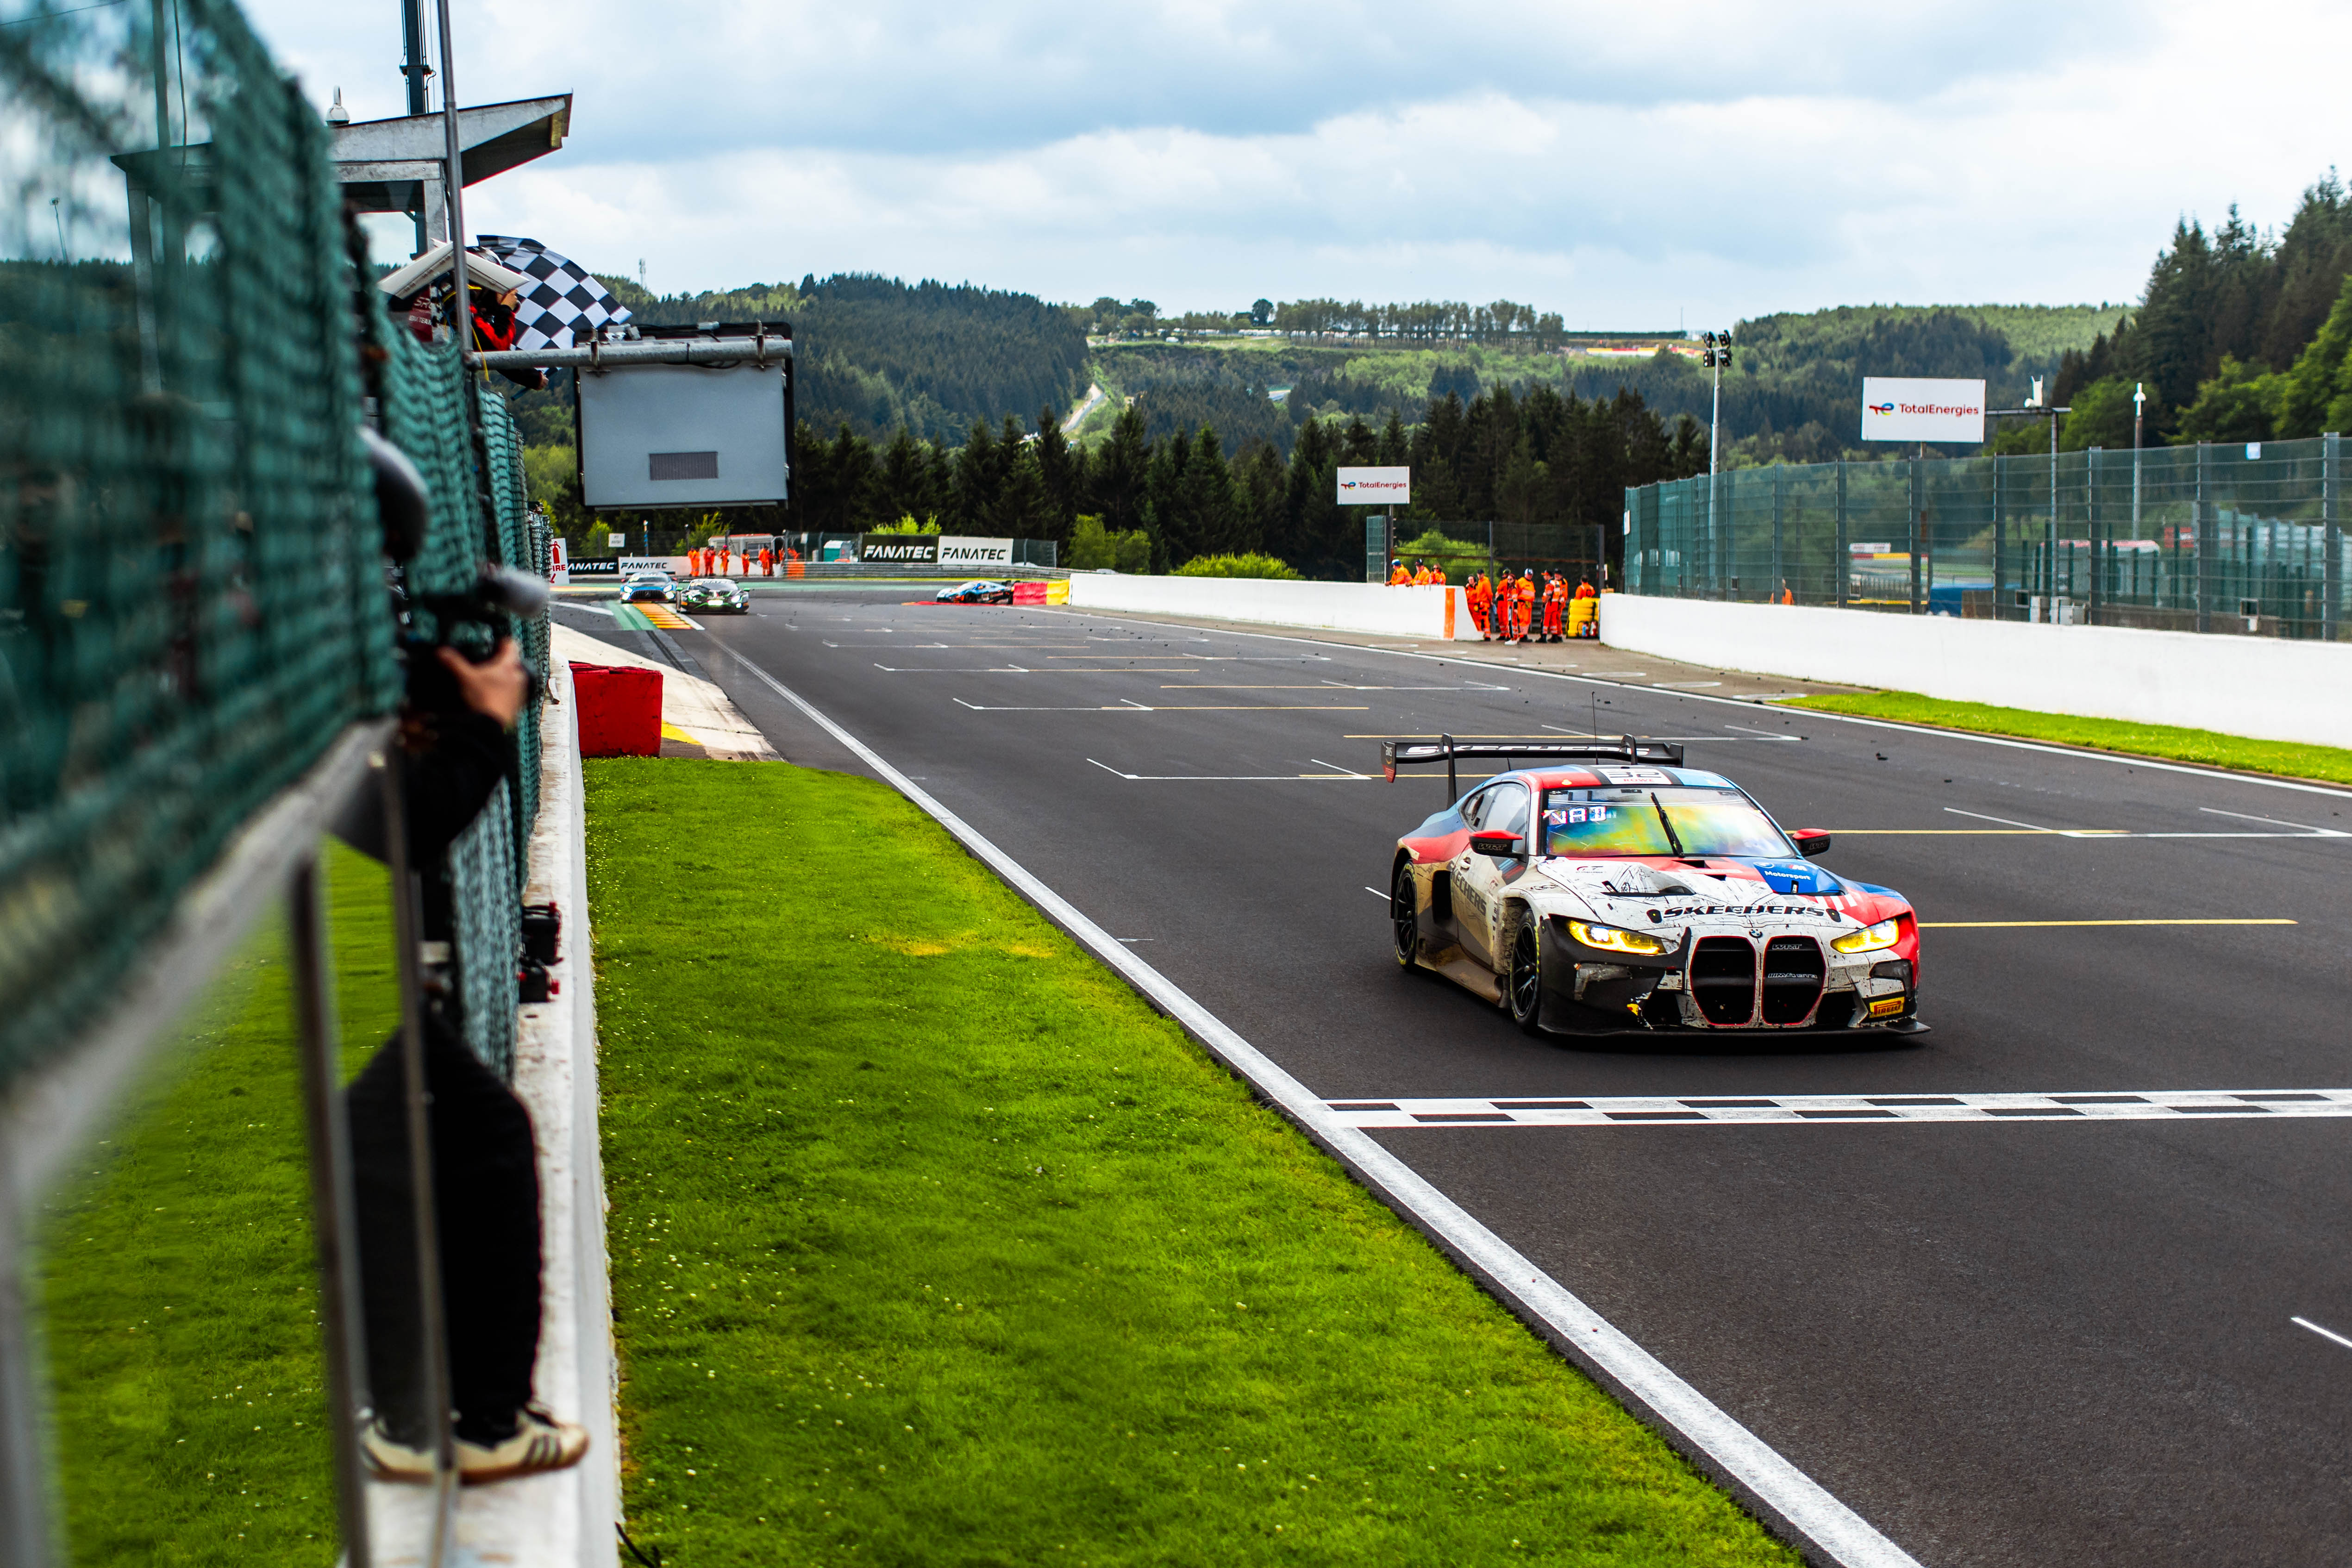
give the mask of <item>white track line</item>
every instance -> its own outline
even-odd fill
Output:
[[[2348,1349],[2352,1349],[2352,1340],[2311,1322],[2300,1316],[2293,1316],[2290,1322]]]
[[[1843,1568],[1921,1568],[1911,1556],[1474,1218],[1365,1132],[1348,1124],[1280,1067],[824,713],[737,652],[735,662],[824,728],[1148,998],[1463,1262],[1633,1403],[1641,1406],[1734,1490]]]
[[[2138,769],[2175,773],[2352,800],[2352,791],[2341,787],[2160,760],[2141,757],[1812,709],[1791,710],[1769,705],[1770,693],[1746,697],[1698,692],[1676,692],[1669,694],[1692,702],[1717,703],[1767,712],[1801,712],[1814,720],[2096,761]],[[1462,655],[1423,653],[1414,650],[1341,643],[1283,633],[1234,630],[1222,634],[1285,642],[1439,663],[1480,664],[1488,662]],[[1507,673],[1636,692],[1660,689],[1607,677],[1633,672],[1599,672],[1585,674],[1529,667]],[[1116,612],[1056,610],[1076,618],[1185,630],[1190,626],[1133,619]]]
[[[1766,1094],[1666,1097],[1538,1095],[1428,1098],[1358,1097],[1327,1102],[1327,1108],[1344,1124],[1364,1129],[1498,1126],[1664,1126],[1921,1123],[1996,1123],[2011,1121],[2180,1120],[2251,1117],[2352,1117],[2352,1089],[2042,1093],[2005,1092],[1842,1094]]]

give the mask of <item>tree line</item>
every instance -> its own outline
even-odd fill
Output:
[[[957,450],[901,429],[881,444],[845,423],[829,437],[804,423],[796,434],[792,528],[843,534],[877,529],[908,518],[955,534],[1071,540],[1082,519],[1114,535],[1143,534],[1153,570],[1169,571],[1200,557],[1272,555],[1313,579],[1355,580],[1363,573],[1363,509],[1338,504],[1335,470],[1342,465],[1412,465],[1415,502],[1400,515],[1408,523],[1481,520],[1598,526],[1614,548],[1624,488],[1706,471],[1706,434],[1693,420],[1662,421],[1633,390],[1589,400],[1540,386],[1523,395],[1499,386],[1465,401],[1454,392],[1431,402],[1412,427],[1394,408],[1378,430],[1362,418],[1302,424],[1287,455],[1264,437],[1245,441],[1233,455],[1212,423],[1155,434],[1140,402],[1121,412],[1106,438],[1088,451],[1064,437],[1057,409],[1044,407],[1034,422],[975,423]]]
[[[1462,342],[1520,345],[1539,351],[1556,351],[1565,340],[1564,322],[1559,312],[1538,314],[1533,307],[1503,299],[1481,306],[1454,301],[1380,304],[1318,298],[1281,302],[1274,308],[1272,324],[1276,329],[1289,333],[1393,340],[1402,345]]]
[[[2235,206],[2212,232],[2184,218],[2156,259],[2138,308],[2084,351],[2066,355],[2053,386],[2053,402],[2072,407],[2060,441],[2066,449],[2133,444],[2133,390],[2146,392],[2144,438],[2147,443],[2289,439],[2352,429],[2352,201],[2334,170],[2305,190],[2284,231],[2262,232],[2242,219]]]

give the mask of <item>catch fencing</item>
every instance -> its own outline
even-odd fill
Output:
[[[1622,588],[1644,595],[1850,607],[1878,611],[2335,640],[2346,617],[2339,436],[2306,440],[1921,460],[1916,458],[1740,469],[1625,491]]]
[[[423,916],[402,868],[396,716],[408,663],[446,643],[479,655],[503,632],[546,674],[545,618],[436,622],[424,599],[468,595],[487,561],[545,575],[549,540],[527,510],[519,438],[499,395],[386,315],[331,173],[320,118],[226,0],[53,7],[0,26],[0,1562],[187,1561],[236,1545],[268,1560],[370,1560],[356,1471],[357,1345],[341,1110],[338,1011],[368,1051],[429,1004],[497,1071],[512,1071],[526,851],[540,776],[536,713],[525,711],[490,802],[421,879]],[[297,1437],[231,1452],[190,1413],[267,1367],[318,1416]],[[360,430],[370,423],[416,462],[430,497],[422,550],[393,571]],[[188,1472],[196,1453],[264,1499],[230,1521]]]

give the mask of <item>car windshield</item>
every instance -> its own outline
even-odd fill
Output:
[[[695,586],[706,589],[725,590],[731,589],[732,585],[729,580],[718,579],[706,579],[698,580]]]
[[[1749,857],[1793,857],[1796,852],[1766,815],[1737,789],[1664,787],[1555,789],[1545,792],[1541,821],[1542,852],[1548,855],[1584,857],[1671,855]]]

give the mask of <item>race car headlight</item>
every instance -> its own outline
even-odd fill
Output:
[[[1643,933],[1570,919],[1566,924],[1571,935],[1580,943],[1594,948],[1622,953],[1653,956],[1664,954],[1669,949],[1658,937]]]
[[[1862,954],[1895,946],[1900,936],[1900,918],[1895,916],[1832,940],[1832,945],[1834,949],[1843,954]]]

